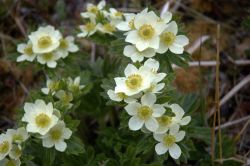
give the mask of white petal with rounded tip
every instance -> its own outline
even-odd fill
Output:
[[[43,147],[45,147],[50,148],[54,146],[54,144],[51,140],[51,139],[46,138],[42,140]]]
[[[165,112],[166,111],[164,107],[162,105],[158,104],[154,104],[152,108],[154,110],[153,115],[154,117],[158,117],[162,116]]]
[[[183,117],[184,113],[184,110],[177,104],[171,104],[170,107],[173,113],[178,117]]]
[[[24,49],[26,48],[27,44],[22,44],[24,43],[20,44],[17,46],[17,51],[20,53],[24,53]]]
[[[47,66],[51,68],[55,68],[57,66],[57,62],[55,61],[49,61],[48,63],[47,61]]]
[[[125,107],[125,111],[126,110],[128,114],[132,116],[137,114],[137,111],[141,106],[142,105],[136,102],[134,103],[130,103]]]
[[[128,46],[125,46],[123,53],[125,56],[130,57],[132,56],[130,55],[133,55],[136,51],[137,53],[137,50],[135,46],[131,45],[126,45]]]
[[[156,36],[150,40],[149,43],[148,42],[150,48],[157,49],[159,48],[160,40],[159,36]],[[147,48],[148,48],[148,47],[147,46]]]
[[[156,131],[159,126],[158,121],[154,118],[150,118],[149,120],[145,121],[145,125],[148,130],[153,132]]]
[[[154,139],[160,142],[162,142],[163,139],[166,134],[158,134],[154,133],[153,135]]]
[[[147,49],[143,51],[143,56],[149,58],[153,57],[154,55],[155,57],[155,53],[156,54],[154,49],[150,48]]]
[[[22,56],[17,57],[17,62],[21,62],[26,60],[26,56],[24,55],[20,55]]]
[[[128,22],[121,22],[117,24],[116,27],[118,29],[122,31],[128,31],[132,28],[130,28]]]
[[[189,39],[185,36],[183,35],[180,35],[176,36],[176,38],[175,43],[181,46],[184,46],[188,44],[189,43]]]
[[[177,124],[172,124],[170,127],[170,131],[168,132],[172,135],[176,135],[178,133],[180,126]]]
[[[134,116],[132,117],[131,117],[128,124],[130,129],[135,131],[141,129],[144,123],[139,117],[135,116]]]
[[[63,136],[65,139],[69,139],[71,137],[72,133],[72,131],[68,128],[64,128],[63,132]]]
[[[135,44],[137,43],[139,38],[138,34],[136,30],[134,30],[129,32],[128,33],[128,34],[125,40],[125,41],[130,43]]]
[[[185,116],[187,117],[182,118],[180,122],[181,125],[186,125],[191,121],[191,117],[189,116]]]
[[[170,12],[166,12],[160,17],[162,18],[164,23],[168,23],[172,18],[172,13]]]
[[[144,66],[150,67],[148,68],[155,70],[153,71],[157,71],[159,68],[159,62],[154,59],[151,58],[149,59],[144,62]]]
[[[176,35],[178,31],[178,27],[175,21],[173,21],[169,23],[164,31],[172,32],[175,36]]]
[[[61,141],[55,144],[56,151],[57,150],[61,152],[65,151],[65,150],[67,146],[67,144],[65,142]]]
[[[176,54],[181,54],[184,52],[184,48],[183,47],[178,45],[174,43],[173,45],[169,46],[170,51]],[[176,55],[176,56],[177,56],[178,55]]]
[[[35,110],[35,107],[33,103],[25,103],[24,107],[24,111],[27,112],[31,112]]]
[[[160,42],[159,47],[160,48],[156,49],[156,52],[161,54],[165,53],[168,49],[168,47],[162,42]]]
[[[176,142],[180,142],[179,141],[183,140],[183,139],[185,136],[185,132],[184,131],[180,131],[175,135],[176,141]]]
[[[107,93],[110,99],[114,101],[122,101],[122,97],[121,99],[113,90],[108,90]]]
[[[181,150],[179,146],[176,144],[172,145],[174,146],[169,147],[169,152],[171,157],[175,159],[178,159],[179,158],[181,154]]]
[[[125,76],[127,77],[138,72],[138,70],[134,65],[130,64],[128,64],[124,71]]]
[[[165,154],[168,150],[168,149],[163,143],[159,143],[155,146],[155,150],[158,155],[160,155]]]
[[[141,101],[142,105],[146,105],[152,107],[150,106],[154,106],[152,105],[156,102],[156,98],[155,94],[151,93],[146,93],[146,94],[142,96]]]
[[[161,84],[157,84],[155,88],[155,91],[158,92],[162,90],[165,86],[165,83],[159,83]]]

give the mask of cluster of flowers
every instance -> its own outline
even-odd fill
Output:
[[[26,130],[22,127],[23,128],[19,128],[16,130],[12,129],[8,129],[6,133],[2,133],[0,136],[0,165],[3,166],[17,166],[21,165],[20,156],[21,158],[22,152],[22,143],[27,140],[29,136]]]
[[[57,65],[57,61],[61,58],[65,58],[68,56],[69,52],[74,52],[78,51],[79,48],[74,43],[74,37],[72,36],[68,36],[64,38],[63,37],[59,30],[54,30],[56,29],[52,26],[49,25],[44,27],[39,27],[37,31],[31,33],[28,37],[29,37],[29,41],[26,43],[18,44],[17,51],[22,54],[17,58],[17,62],[26,61],[32,62],[33,61],[37,58],[37,60],[40,64],[45,65],[45,64],[50,68],[55,68]]]
[[[124,47],[124,55],[131,58],[133,63],[138,62],[135,64],[128,64],[124,71],[125,77],[118,77],[114,78],[116,85],[114,90],[108,90],[108,94],[111,100],[118,101],[118,102],[123,101],[128,104],[125,108],[126,111],[131,117],[128,123],[129,128],[135,131],[140,129],[144,132],[152,132],[155,139],[159,142],[155,147],[156,153],[160,155],[169,151],[171,157],[175,159],[179,158],[181,154],[181,150],[177,143],[184,139],[185,132],[179,129],[181,126],[186,125],[190,122],[191,118],[190,116],[184,117],[184,110],[177,104],[170,104],[166,103],[162,104],[157,104],[157,94],[161,93],[165,86],[165,83],[161,83],[167,74],[158,72],[160,66],[158,61],[152,59],[157,53],[162,54],[169,50],[173,53],[178,54],[182,54],[184,50],[184,46],[188,44],[188,38],[183,35],[177,35],[178,29],[176,22],[171,20],[173,15],[169,12],[164,13],[160,18],[152,11],[148,11],[148,9],[144,9],[143,11],[137,14],[124,14],[126,20],[121,22],[116,26],[120,31],[125,31],[124,35],[126,36],[125,41],[131,44]],[[166,114],[166,108],[170,109],[174,116],[170,116]],[[143,62],[144,58],[148,58],[148,59]]]
[[[59,104],[66,107],[68,109],[69,109],[74,105],[70,102],[72,102],[74,98],[74,96],[77,96],[81,90],[85,87],[84,85],[80,85],[80,78],[79,76],[73,79],[69,77],[65,80],[66,79],[56,80],[52,80],[48,79],[46,83],[46,86],[48,86],[41,89],[41,90],[43,94],[47,95],[51,94],[49,95],[55,96],[58,100],[59,98]]]
[[[111,35],[117,30],[116,26],[121,22],[123,21],[123,13],[116,10],[117,9],[111,8],[108,10],[105,9],[106,2],[103,0],[99,2],[97,6],[90,3],[87,4],[87,11],[82,13],[81,14],[81,15],[86,21],[84,25],[80,25],[79,27],[81,31],[77,36],[80,37],[85,37],[93,35],[97,31],[105,34],[109,34]]]
[[[28,139],[29,136],[28,133],[33,134],[33,136],[39,139],[42,139],[42,143],[43,147],[50,148],[54,146],[56,150],[62,152],[66,150],[67,146],[65,140],[70,139],[72,132],[69,128],[67,128],[62,116],[61,111],[55,108],[56,102],[46,104],[44,100],[38,99],[33,103],[25,103],[24,108],[25,113],[22,118],[22,121],[27,123],[26,128],[23,127],[16,130],[10,129],[4,134],[0,134],[0,165],[6,166],[10,165],[19,166],[21,165],[20,159],[19,159],[22,153],[21,148],[21,144]],[[66,106],[71,109],[73,97],[72,93],[77,94],[86,86],[80,84],[80,77],[76,77],[75,79],[69,78],[65,80],[56,81],[48,80],[47,83],[47,87],[40,89],[45,95],[49,95],[56,96],[60,101],[62,105]],[[64,88],[64,84],[66,86],[65,91],[60,88]],[[5,157],[9,154],[9,158]]]

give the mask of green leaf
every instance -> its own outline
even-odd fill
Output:
[[[85,152],[84,144],[83,143],[80,138],[76,137],[77,136],[72,136],[68,142],[67,140],[67,145],[66,154],[72,154],[77,155],[82,153]]]
[[[42,157],[43,155],[43,165],[50,166],[52,166],[54,162],[56,154],[55,151],[54,147],[51,148],[47,149],[49,148],[44,148],[44,151]]]
[[[188,67],[188,63],[183,59],[182,58],[181,56],[177,55],[174,54],[168,51],[165,55],[164,53],[164,56],[168,56],[169,60],[173,63],[180,67],[184,67],[182,68]]]
[[[201,140],[208,144],[209,145],[211,141],[211,135],[210,137],[211,133],[210,128],[204,127],[203,127],[190,126],[186,127],[186,132],[188,136],[196,139]]]

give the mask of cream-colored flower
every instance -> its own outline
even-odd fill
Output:
[[[88,37],[92,35],[99,29],[100,25],[99,22],[97,25],[95,21],[91,21],[89,22],[88,22],[84,25],[80,25],[79,27],[81,31],[78,35],[77,33],[77,37]]]
[[[39,54],[48,53],[54,50],[59,47],[60,43],[60,41],[62,38],[62,37],[61,33],[52,26],[49,25],[45,27],[39,27],[37,31],[33,32],[29,35],[29,38],[32,44],[32,49],[35,54]]]
[[[87,3],[87,12],[80,13],[82,14],[80,15],[84,18],[91,18],[91,19],[95,18],[98,14],[99,13],[102,11],[106,4],[107,3],[103,0],[99,2],[98,5],[95,5],[91,3]]]
[[[0,137],[0,160],[4,159],[9,153],[11,151],[12,147],[12,139],[10,135],[8,134],[1,134]]]
[[[113,90],[108,90],[107,93],[109,97],[111,100],[119,102],[124,100],[124,102],[129,103],[131,103],[137,101],[137,98],[141,97],[141,94],[137,94],[132,96],[128,96],[121,92],[119,93],[115,93],[115,91]]]
[[[24,60],[32,62],[36,57],[36,53],[35,55],[32,49],[32,45],[30,41],[29,40],[28,44],[24,44],[24,43],[18,45],[17,50],[17,51],[22,54],[17,58],[17,62],[26,61]]]
[[[168,131],[168,130],[172,128],[176,128],[178,130],[180,127],[181,126],[187,125],[191,120],[191,117],[189,116],[185,116],[184,118],[184,113],[185,113],[183,109],[177,104],[173,104],[169,105],[168,104],[164,104],[164,106],[171,109],[171,110],[175,115],[171,117],[167,115],[163,115],[162,117],[157,118],[158,124],[159,122],[159,128],[154,132],[157,133],[164,133]]]
[[[113,34],[116,30],[116,29],[115,25],[111,22],[110,23],[100,24],[99,28],[98,26],[99,31],[105,34],[106,33],[112,35],[113,35]]]
[[[60,41],[60,44],[57,50],[58,54],[59,52],[60,57],[65,58],[68,56],[69,52],[71,53],[76,52],[80,49],[78,47],[74,42],[74,37],[72,36],[67,36],[66,38],[62,38]]]
[[[62,57],[59,56],[61,56],[60,52],[56,51],[51,52],[42,54],[39,54],[37,57],[37,61],[41,64],[45,64],[50,68],[55,68],[57,66],[57,62],[56,61]]]
[[[47,87],[41,89],[42,92],[47,95],[48,95],[50,92],[53,96],[57,90],[59,90],[60,81],[54,81],[49,79],[46,81],[46,85]]]
[[[161,116],[165,113],[165,109],[162,105],[158,104],[155,104],[156,100],[156,96],[155,95],[151,93],[146,93],[148,94],[143,95],[141,99],[141,103],[136,102],[130,103],[125,107],[125,111],[126,110],[128,114],[132,116],[129,121],[129,128],[132,130],[138,130],[142,128],[145,123],[145,126],[149,131],[154,132],[158,127],[158,123],[156,119],[156,118]]]
[[[21,146],[20,145],[16,145],[14,144],[10,152],[9,153],[9,157],[12,159],[16,160],[20,158],[22,154]]]
[[[68,128],[65,127],[65,123],[63,121],[59,121],[54,127],[50,129],[50,130],[47,134],[42,137],[42,142],[44,147],[50,148],[54,146],[55,146],[56,150],[60,151],[61,152],[65,151],[67,145],[64,140],[70,138],[72,134],[72,131]]]
[[[76,77],[73,81],[73,79],[69,77],[67,81],[68,87],[68,89],[72,92],[78,92],[78,91],[83,89],[85,86],[86,85],[80,85],[80,76]]]
[[[127,42],[134,44],[139,51],[142,51],[148,48],[158,49],[159,48],[160,38],[159,36],[163,31],[166,27],[166,25],[164,22],[160,21],[159,22],[159,17],[152,11],[151,11],[147,13],[141,13],[137,14],[134,20],[134,24],[135,30],[129,31],[127,36],[125,40]]]
[[[149,68],[143,66],[138,69],[133,65],[132,64],[128,64],[124,71],[125,77],[116,77],[115,79],[116,85],[115,89],[115,93],[123,93],[128,96],[131,96],[139,93],[149,88],[152,82],[154,81],[155,77],[153,77]]]
[[[125,21],[123,21],[116,25],[116,28],[122,31],[126,31],[135,30],[134,21],[136,14],[132,13],[124,13]],[[141,14],[146,13],[148,12],[148,8],[145,8],[144,10],[140,12]]]
[[[108,13],[109,19],[112,23],[112,24],[116,26],[118,24],[123,21],[123,13],[118,11],[119,10],[113,9],[115,8],[111,8],[109,9],[110,13]]]
[[[184,50],[184,46],[186,46],[189,42],[188,38],[186,36],[182,35],[177,35],[178,29],[177,25],[175,21],[173,21],[169,23],[164,31],[161,33],[160,38],[160,43],[159,48],[155,51],[162,54],[166,52],[168,49],[172,52],[176,54],[182,54]]]
[[[131,59],[134,63],[138,61],[138,62],[142,62],[144,59],[144,57],[149,58],[153,57],[154,55],[155,57],[155,50],[151,48],[146,49],[142,51],[140,51],[133,45],[129,45],[125,47],[123,53],[125,56],[131,58]]]
[[[165,154],[168,150],[170,155],[170,156],[175,159],[177,159],[179,158],[181,154],[181,150],[179,146],[175,143],[182,141],[185,135],[185,132],[183,131],[173,130],[175,129],[171,128],[168,135],[167,133],[161,134],[154,134],[155,141],[156,140],[160,142],[155,146],[155,150],[158,155],[160,155]]]
[[[56,92],[55,96],[59,99],[60,99],[60,100],[63,104],[68,106],[68,108],[70,108],[74,105],[71,103],[69,103],[73,100],[73,96],[71,92],[67,92],[63,90],[58,90],[60,91]]]
[[[12,141],[19,144],[27,140],[29,136],[27,131],[26,131],[24,127],[22,127],[15,130],[13,129],[8,129],[6,134],[10,135],[12,139]]]
[[[169,23],[169,22],[172,18],[172,13],[170,12],[166,12],[162,14],[160,18],[160,21],[162,21],[166,24]]]
[[[16,159],[18,160],[4,158],[4,159],[0,161],[0,165],[3,166],[20,166],[21,164],[21,163],[20,159]]]
[[[57,123],[58,119],[58,117],[53,114],[53,108],[54,110],[52,103],[50,103],[46,104],[43,100],[38,99],[34,102],[36,103],[25,103],[24,107],[25,113],[22,119],[22,121],[27,122],[26,130],[29,132],[34,133],[38,133],[42,135],[44,135]]]

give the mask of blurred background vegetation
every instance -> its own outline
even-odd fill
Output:
[[[244,165],[250,160],[250,129],[248,125],[250,121],[250,83],[249,78],[250,70],[249,66],[250,52],[250,0],[124,0],[107,0],[108,5],[124,12],[137,12],[149,6],[160,11],[167,1],[175,18],[181,22],[181,29],[186,32],[190,42],[188,49],[192,49],[191,54],[192,61],[205,61],[214,62],[216,58],[216,44],[217,24],[221,24],[220,37],[220,59],[221,63],[220,74],[220,97],[225,96],[239,83],[248,77],[248,82],[236,93],[221,106],[221,125],[225,124],[222,130],[223,136],[223,158],[227,162],[223,165]],[[66,35],[75,35],[78,31],[77,26],[83,23],[79,13],[84,11],[87,2],[98,3],[98,1],[68,0],[1,0],[0,5],[0,130],[3,131],[16,125],[15,121],[19,111],[29,94],[45,85],[45,77],[43,71],[37,69],[35,65],[29,64],[21,65],[14,62],[17,56],[16,47],[18,43],[27,40],[27,35],[41,25],[51,24],[62,31]],[[76,39],[81,50],[70,59],[74,62],[64,66],[71,72],[64,72],[64,76],[75,75],[81,75],[84,83],[92,82],[92,93],[87,95],[79,108],[82,112],[75,116],[81,120],[79,132],[85,142],[92,146],[86,146],[87,155],[80,160],[75,160],[75,156],[71,156],[70,161],[91,165],[96,161],[100,166],[106,157],[113,165],[117,165],[117,161],[111,159],[115,152],[120,150],[128,137],[132,140],[123,154],[116,154],[120,160],[119,165],[140,165],[140,163],[151,163],[151,159],[147,148],[152,150],[153,146],[144,146],[153,144],[151,139],[146,139],[148,142],[137,145],[138,134],[131,132],[124,133],[116,130],[120,120],[116,108],[106,105],[107,100],[101,99],[99,93],[104,91],[100,86],[108,75],[118,69],[120,61],[116,59],[110,61],[110,57],[105,57],[108,46],[95,45],[95,62],[90,56],[93,51],[93,42],[83,39]],[[197,141],[191,145],[195,147],[186,165],[208,165],[210,156],[209,152],[210,142],[210,130],[213,120],[209,115],[214,106],[215,82],[215,66],[205,66],[201,64],[183,69],[175,69],[176,76],[172,85],[179,91],[176,97],[188,113],[195,112],[193,124],[196,128],[196,133],[189,131]],[[208,39],[201,44],[194,44],[202,37]],[[140,152],[134,152],[133,145],[141,146]],[[143,150],[144,162],[137,158]],[[103,124],[112,128],[101,127]],[[166,164],[175,165],[171,161]],[[235,62],[240,59],[240,63]],[[96,92],[96,96],[91,95]],[[117,142],[122,144],[115,144]]]

